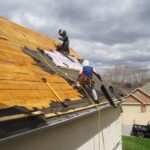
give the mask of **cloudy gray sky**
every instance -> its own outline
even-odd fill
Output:
[[[150,20],[149,16],[150,12],[150,0],[83,0],[18,0],[0,0],[0,15],[34,30],[41,32],[53,38],[57,38],[57,32],[59,28],[65,29],[67,31],[70,38],[70,45],[82,56],[86,58],[92,62],[92,63],[99,71],[104,69],[111,65],[116,64],[126,64],[130,66],[138,66],[150,68]]]

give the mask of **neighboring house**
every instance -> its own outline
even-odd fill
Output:
[[[149,82],[140,88],[142,89],[141,90],[145,92],[146,94],[150,96],[150,82]]]
[[[115,95],[111,95],[113,99],[118,106],[115,110],[108,102],[105,102],[95,106],[91,101],[88,95],[83,90],[75,88],[73,85],[77,79],[79,72],[78,70],[70,69],[76,64],[69,63],[70,59],[74,59],[74,62],[81,58],[74,50],[70,49],[72,57],[61,56],[62,61],[60,63],[71,65],[71,68],[60,67],[55,64],[56,58],[56,54],[55,56],[51,53],[54,57],[50,59],[47,55],[40,53],[36,48],[49,51],[55,50],[58,42],[54,40],[13,23],[3,18],[0,18],[0,150],[97,150],[122,150],[121,132],[122,128],[121,121],[120,102],[118,99],[120,98],[115,89],[114,90]],[[100,88],[101,82],[95,79],[95,81],[99,99],[106,100]],[[64,102],[68,104],[68,108],[63,106]],[[43,78],[48,79],[45,83]],[[80,67],[79,64],[75,67]]]
[[[136,113],[143,113],[150,112],[150,95],[141,88],[138,88],[136,89],[127,96],[125,102],[122,103],[123,109],[123,110],[126,114],[127,111],[127,113],[131,112]]]
[[[131,130],[132,125],[135,123],[145,125],[149,122],[150,122],[150,94],[149,96],[150,88],[150,83],[147,84],[142,87],[136,89],[127,96],[126,96],[125,100],[122,104],[123,114],[122,112],[123,122],[123,132],[124,134],[128,134]]]

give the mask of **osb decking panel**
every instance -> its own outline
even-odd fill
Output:
[[[38,47],[42,49],[50,49],[54,50],[58,42],[48,38],[40,34],[24,28],[8,21],[4,19],[0,18],[0,76],[0,109],[6,108],[14,106],[23,106],[29,109],[35,107],[40,109],[44,107],[50,107],[49,103],[53,100],[54,101],[58,101],[57,97],[47,85],[47,84],[43,82],[41,78],[46,78],[50,84],[57,93],[63,100],[66,99],[74,100],[81,99],[81,94],[79,93],[68,84],[65,79],[55,74],[50,74],[44,71],[36,65],[35,61],[29,56],[22,52],[21,47],[26,46],[34,50]],[[79,59],[79,56],[71,49],[71,53],[76,55]]]

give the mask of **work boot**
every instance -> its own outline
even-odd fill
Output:
[[[100,102],[97,100],[93,100],[95,104],[99,104]]]

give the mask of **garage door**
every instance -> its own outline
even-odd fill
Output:
[[[141,106],[122,106],[123,108],[123,112],[128,113],[130,112],[135,113],[140,113],[141,111]]]

